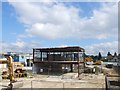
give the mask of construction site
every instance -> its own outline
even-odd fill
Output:
[[[33,65],[32,69],[31,74],[28,74],[25,70],[21,70],[20,68],[15,69],[13,65],[13,61],[11,56],[9,56],[5,59],[0,59],[0,63],[3,64],[5,64],[5,62],[8,66],[8,76],[10,76],[6,78],[1,69],[0,72],[1,79],[0,84],[0,89],[4,90],[8,90],[17,89],[15,90],[29,89],[33,90],[34,89],[59,89],[63,90],[64,89],[86,89],[90,90],[94,89],[99,90],[116,90],[120,89],[120,77],[119,70],[120,66],[107,66],[107,67],[101,63],[96,63],[88,65],[85,61],[85,56],[84,58],[83,53],[85,53],[85,49],[84,49],[80,47],[58,47],[56,48],[34,48],[33,51]]]

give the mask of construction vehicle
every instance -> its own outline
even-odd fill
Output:
[[[84,62],[85,63],[88,65],[94,64],[93,63],[93,59],[90,57],[85,57]]]
[[[103,61],[99,60],[95,62],[94,61],[94,65],[101,65],[103,63],[101,62]]]
[[[87,64],[92,64],[92,62],[94,66],[95,65],[101,65],[102,63],[102,61],[100,60],[98,60],[94,62],[92,61],[94,60],[90,57],[85,57],[84,62]]]
[[[94,60],[90,57],[85,57],[84,62],[92,62]]]
[[[10,82],[9,86],[12,87],[12,83],[15,82],[14,74],[13,67],[13,61],[11,56],[8,56],[6,61],[6,59],[0,59],[0,64],[7,64],[8,66],[8,70]]]

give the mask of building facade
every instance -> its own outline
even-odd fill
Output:
[[[15,54],[13,57],[14,62],[25,62],[26,60],[26,55],[22,54]]]

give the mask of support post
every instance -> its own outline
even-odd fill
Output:
[[[71,72],[73,72],[73,66],[74,65],[70,64]]]
[[[53,61],[55,61],[55,52],[53,52]]]
[[[34,62],[34,52],[35,50],[33,48],[33,64]]]
[[[85,59],[85,51],[83,51],[83,55],[84,53],[83,57],[83,61],[84,73],[85,71],[85,61],[84,63]]]
[[[48,53],[47,51],[47,62],[49,57]]]
[[[79,61],[78,63],[78,78],[79,76]]]
[[[42,51],[41,54],[41,61],[43,61],[42,55]]]
[[[79,72],[80,74],[79,68],[80,70],[79,61],[79,50],[78,53],[78,78],[79,76]]]

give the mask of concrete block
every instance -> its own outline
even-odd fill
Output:
[[[2,80],[2,75],[0,75],[0,83]]]
[[[22,81],[18,81],[14,83],[11,84],[13,84],[13,88],[19,88],[23,86],[23,82]]]
[[[0,81],[2,81],[2,69],[0,69]]]
[[[17,89],[23,86],[23,82],[18,81],[13,83],[11,84],[13,85],[9,84],[7,88],[1,89],[4,90],[8,90]]]

